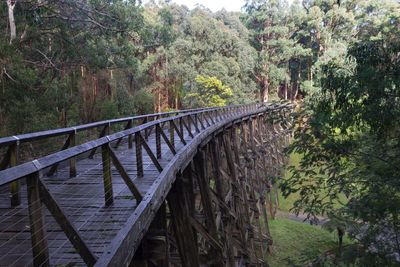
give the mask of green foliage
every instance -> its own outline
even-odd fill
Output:
[[[215,77],[209,77],[198,75],[195,80],[196,82],[196,88],[184,98],[188,101],[190,106],[199,107],[226,106],[227,102],[233,95],[231,88],[223,84],[220,80]]]
[[[152,112],[154,108],[153,107],[154,99],[153,95],[145,90],[139,90],[134,96],[134,106],[137,113],[138,114],[147,114]]]
[[[400,130],[399,119],[400,115],[399,42],[400,30],[399,7],[388,3],[383,7],[379,6],[379,13],[374,19],[363,17],[358,21],[361,34],[358,40],[351,42],[346,50],[328,56],[319,62],[317,85],[307,97],[302,110],[297,114],[296,123],[295,140],[288,150],[289,153],[298,153],[303,156],[298,166],[293,166],[291,177],[283,182],[281,187],[285,196],[295,193],[300,197],[294,204],[294,211],[303,211],[312,216],[334,214],[360,224],[368,229],[380,229],[375,231],[366,231],[363,238],[358,238],[363,256],[373,262],[384,262],[387,266],[398,264],[400,256],[398,245],[400,198],[399,168],[400,164]],[[378,8],[375,1],[369,1],[363,5],[366,13],[375,14]],[[349,200],[342,203],[343,207],[338,210],[334,203],[340,200],[340,194],[346,195]],[[370,249],[375,240],[384,239],[387,245],[374,249]],[[371,36],[365,32],[364,28],[381,29],[379,35]],[[393,241],[385,233],[392,233]]]

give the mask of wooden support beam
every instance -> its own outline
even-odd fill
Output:
[[[132,120],[129,120],[127,124],[124,129],[125,130],[132,128]],[[123,138],[124,137],[122,137],[118,139],[114,147],[114,148],[118,148]]]
[[[223,250],[223,244],[214,237],[208,233],[207,229],[199,222],[195,219],[193,217],[189,216],[189,221],[190,225],[208,241],[214,248],[215,249],[221,251]]]
[[[173,120],[171,120],[172,125],[179,137],[182,143],[185,145],[187,144],[184,138],[183,133],[184,132],[181,132]]]
[[[66,149],[70,147],[71,137],[71,133],[67,138],[62,147],[60,151],[66,150]],[[54,164],[50,169],[47,174],[48,177],[49,175],[49,177],[53,175],[57,171],[58,167],[59,164]]]
[[[20,181],[15,181],[11,183],[10,184],[11,202],[11,206],[17,206],[21,203],[20,188]],[[17,142],[10,146],[9,161],[10,168],[18,165],[19,157],[19,142]]]
[[[131,133],[128,137],[128,148],[131,149],[133,148],[133,137]],[[129,128],[132,128],[134,124],[134,123],[133,119],[129,121]]]
[[[197,179],[198,184],[200,189],[201,200],[203,205],[204,213],[206,220],[206,226],[210,235],[219,242],[219,240],[216,222],[212,205],[212,199],[210,190],[209,186],[208,175],[209,169],[208,171],[207,163],[210,159],[206,160],[206,154],[204,150],[200,150],[194,157],[194,162]],[[220,250],[214,252],[219,265],[217,266],[223,266],[222,259],[222,251]]]
[[[110,155],[113,163],[119,173],[124,181],[128,188],[131,192],[137,201],[139,204],[143,198],[140,192],[135,185],[127,172],[121,163],[116,154],[114,150],[110,148]]]
[[[196,132],[196,133],[200,133],[200,128],[199,130],[198,123],[197,114],[194,114],[193,116],[191,115],[189,117],[193,124],[195,128]],[[193,117],[194,116],[194,120]]]
[[[104,187],[105,199],[105,205],[108,206],[112,204],[113,202],[113,192],[112,181],[111,164],[110,151],[110,147],[108,143],[104,145],[102,145],[102,156],[103,176]]]
[[[178,177],[172,187],[167,197],[167,200],[171,214],[172,226],[173,226],[174,234],[180,257],[182,266],[187,267],[195,267],[200,266],[199,261],[196,233],[191,226],[190,221],[190,202],[188,192],[185,188],[185,186],[180,177]]]
[[[203,123],[204,113],[200,113],[198,114],[199,115],[195,114],[196,117],[195,117],[198,122],[200,122],[201,127],[204,131],[205,127]]]
[[[145,140],[143,138],[140,133],[139,131],[138,133],[137,133],[140,139],[141,139],[141,143],[142,145],[145,149],[148,155],[159,172],[162,172],[163,169],[161,165],[152,151]]]
[[[110,128],[110,123],[108,123],[108,124],[104,126],[100,134],[99,133],[99,138],[101,138],[109,134]],[[94,159],[93,158],[96,152],[97,148],[97,147],[93,149],[92,150],[89,156],[90,159]]]
[[[182,122],[184,126],[188,132],[190,137],[193,138],[194,136],[192,132],[191,131],[191,130],[185,121],[184,119]],[[183,135],[183,131],[182,129],[182,133]]]
[[[164,132],[161,126],[157,125],[158,129],[159,127],[159,132],[160,134],[163,138],[169,148],[174,155],[177,153],[173,145],[168,138]]]
[[[45,226],[43,209],[42,204],[40,197],[39,177],[40,173],[35,173],[26,177],[28,200],[28,207],[30,227],[32,248],[33,260],[33,264],[35,267],[42,266],[50,266],[49,257],[49,251],[47,242],[46,229],[43,227]]]
[[[171,143],[174,148],[175,146],[175,130],[174,130],[176,126],[174,128],[174,124],[172,120],[170,121],[169,122],[169,133],[170,143]]]
[[[70,165],[70,178],[75,177],[77,174],[76,157],[71,157],[69,161]],[[76,146],[76,129],[74,132],[70,134],[70,142],[69,147],[73,147]]]
[[[161,146],[161,133],[162,129],[161,128],[157,123],[156,128],[155,134],[156,144],[156,155],[157,159],[160,159],[162,155]]]
[[[87,266],[92,266],[96,263],[97,259],[94,253],[90,250],[88,246],[68,217],[56,200],[49,191],[49,190],[45,183],[39,179],[38,181],[40,190],[40,197],[43,202],[63,231],[71,243],[82,258]]]
[[[145,139],[147,140],[149,135],[148,133],[148,129],[146,127],[144,130]],[[148,117],[145,117],[143,120],[142,124],[146,124],[148,121]]]
[[[143,141],[139,132],[136,132],[135,135],[136,157],[137,176],[141,179],[144,175],[143,164],[142,145],[141,142]]]
[[[168,234],[167,227],[166,205],[163,203],[157,212],[146,234],[142,239],[140,246],[136,251],[132,261],[129,266],[135,267],[142,266],[168,266],[169,262]]]

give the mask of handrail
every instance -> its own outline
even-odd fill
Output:
[[[30,141],[44,139],[50,137],[54,137],[62,135],[65,135],[86,130],[108,125],[136,120],[166,116],[174,114],[178,115],[178,114],[198,111],[207,110],[215,108],[216,107],[211,107],[207,108],[202,108],[190,109],[158,113],[141,115],[108,120],[101,121],[75,126],[63,128],[42,131],[23,134],[12,136],[4,137],[0,138],[0,148],[17,142],[22,143]]]
[[[99,147],[117,140],[142,131],[163,123],[166,122],[175,120],[197,114],[209,113],[216,111],[228,111],[231,109],[246,109],[247,107],[256,109],[259,104],[254,104],[231,106],[212,108],[202,109],[198,111],[187,112],[180,115],[156,120],[125,130],[94,140],[51,154],[29,162],[25,163],[0,171],[0,186],[16,181],[29,175],[43,170],[54,165],[75,157]]]

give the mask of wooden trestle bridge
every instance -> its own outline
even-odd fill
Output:
[[[74,127],[0,138],[0,249],[0,266],[225,266],[263,266],[267,249],[271,242],[268,230],[266,197],[275,178],[280,176],[285,160],[282,152],[290,136],[290,114],[294,106],[287,103],[257,104],[180,111],[139,116],[100,122]],[[59,148],[54,153],[43,153],[45,146]],[[37,151],[42,151],[42,155],[37,155]]]

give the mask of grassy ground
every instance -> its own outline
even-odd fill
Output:
[[[285,198],[279,193],[278,197],[279,201],[279,209],[283,211],[289,211],[293,206],[294,201],[299,197],[298,193],[292,194],[287,198]],[[299,163],[301,159],[301,156],[298,154],[291,154],[289,161],[289,165],[292,165],[297,166]],[[285,179],[289,178],[290,174],[290,173],[287,169],[285,172],[284,180]]]
[[[304,263],[321,255],[326,251],[335,248],[337,245],[337,239],[334,234],[327,231],[318,226],[314,226],[304,223],[282,218],[278,218],[270,221],[270,229],[274,244],[273,245],[272,255],[268,256],[267,261],[271,267],[275,267],[296,266],[304,266]]]
[[[337,244],[337,238],[334,233],[331,233],[323,229],[319,226],[313,226],[303,222],[295,221],[285,217],[294,217],[292,216],[286,216],[292,207],[294,202],[298,198],[298,194],[292,194],[286,199],[279,193],[279,209],[278,218],[269,222],[271,234],[274,242],[272,255],[268,255],[268,262],[271,267],[300,266],[304,266],[306,261],[309,261],[321,255],[328,250],[336,248]],[[301,155],[297,154],[293,154],[290,158],[290,165],[297,165],[301,159]],[[286,171],[284,179],[289,177],[290,173]],[[345,239],[345,243],[349,243],[349,240]]]
[[[279,202],[279,210],[289,212],[290,210],[293,206],[294,201],[299,198],[299,193],[294,193],[288,196],[288,198],[284,198],[279,192],[278,198]],[[301,155],[299,154],[292,154],[290,157],[289,161],[289,165],[298,166],[299,163],[301,159]],[[340,202],[344,203],[347,201],[345,196],[346,195],[342,194],[338,197],[340,198]],[[287,170],[285,172],[285,176],[282,178],[286,179],[290,177],[291,173]],[[339,208],[341,206],[338,202],[336,206],[334,207]]]

